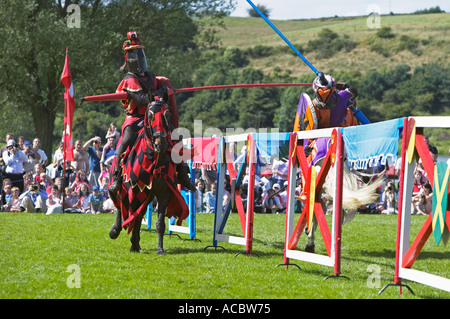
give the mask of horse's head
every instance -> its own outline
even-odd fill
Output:
[[[170,132],[170,114],[168,106],[165,102],[161,101],[153,101],[148,105],[146,114],[145,125],[149,134],[153,148],[155,152],[159,153],[163,152],[167,150],[169,146]]]

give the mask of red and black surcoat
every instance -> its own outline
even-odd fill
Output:
[[[149,92],[154,93],[165,85],[169,90],[172,86],[170,79],[162,76],[156,76],[151,72],[145,72],[143,76],[128,72],[120,83],[116,91],[117,92],[143,93],[147,96]],[[122,135],[125,128],[130,125],[133,125],[143,120],[147,106],[150,101],[148,99],[144,101],[140,100],[136,102],[133,98],[121,101],[127,114],[122,129]],[[176,101],[173,94],[169,95],[169,99],[168,103],[169,107],[171,123],[175,129],[178,127],[178,115]]]

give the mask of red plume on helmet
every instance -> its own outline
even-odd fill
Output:
[[[127,32],[127,36],[128,40],[124,41],[122,48],[125,52],[125,61],[120,69],[123,70],[127,64],[129,64],[130,72],[137,73],[145,72],[147,67],[145,54],[143,50],[145,47],[141,42],[138,36],[136,31],[130,31],[132,32]],[[130,63],[134,65],[130,66]]]

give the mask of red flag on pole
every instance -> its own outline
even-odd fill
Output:
[[[75,105],[73,85],[72,78],[69,66],[69,60],[68,49],[67,47],[66,52],[65,64],[61,78],[61,81],[65,87],[65,92],[64,96],[65,100],[64,121],[64,130],[63,134],[64,150],[64,161],[74,161],[73,149],[72,130],[72,125],[73,117],[75,109]]]

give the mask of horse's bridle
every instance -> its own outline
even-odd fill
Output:
[[[150,141],[152,146],[156,151],[160,147],[155,144],[155,140],[159,137],[164,138],[169,138],[170,134],[169,127],[170,127],[169,123],[169,119],[170,114],[168,109],[168,105],[164,102],[160,100],[151,102],[148,106],[147,114],[148,126],[145,128],[148,130],[150,137]],[[163,106],[167,108],[162,116],[164,121],[163,126],[166,131],[159,131],[153,132],[153,122],[155,118],[155,113],[153,108],[158,108],[156,113],[160,113]]]

